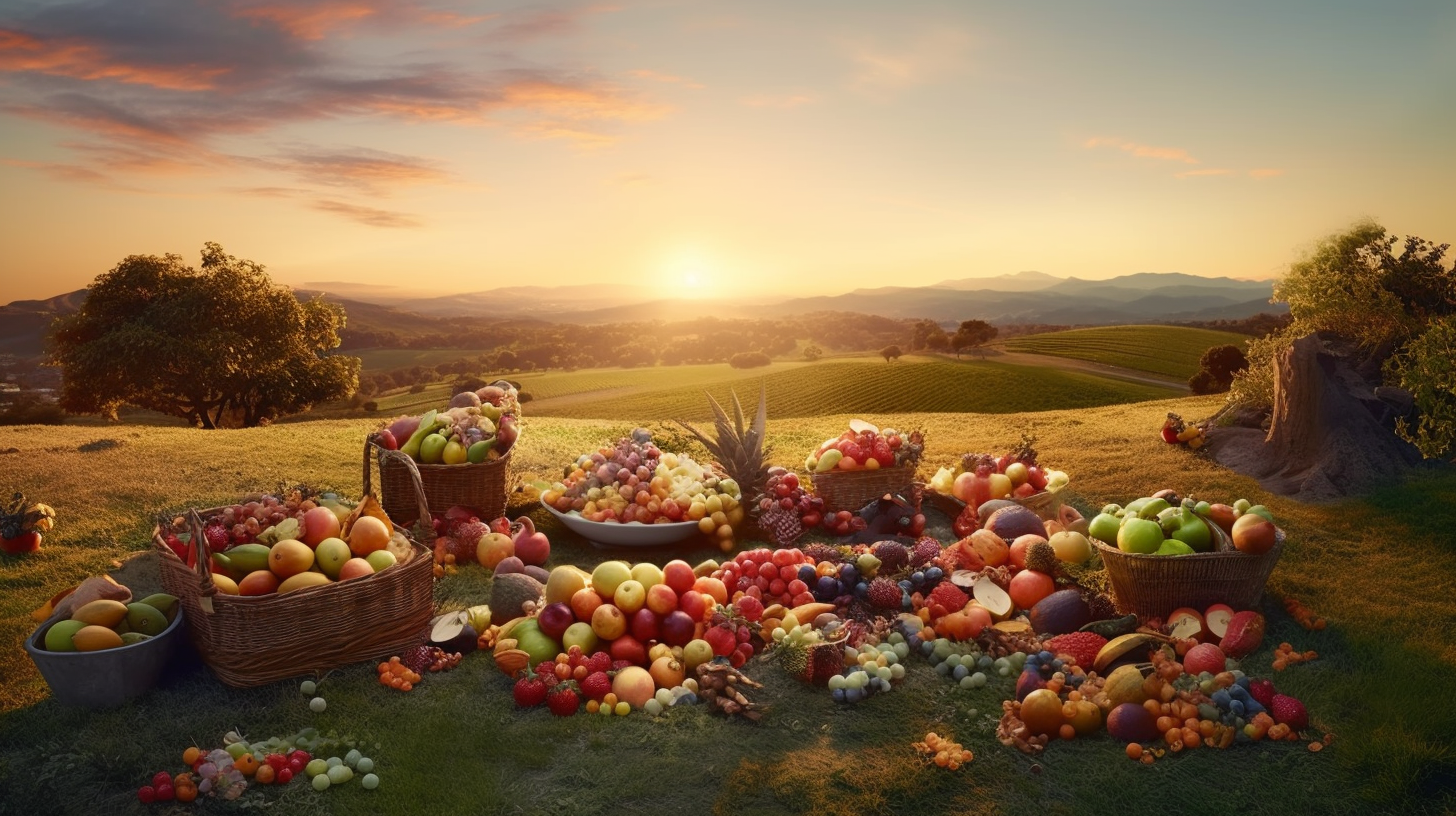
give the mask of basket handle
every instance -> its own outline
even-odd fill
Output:
[[[194,508],[188,511],[188,520],[192,533],[191,541],[197,552],[197,564],[195,569],[198,578],[200,591],[199,605],[206,614],[213,614],[213,598],[219,591],[212,578],[210,567],[211,552],[203,530],[204,525],[198,511]]]
[[[371,476],[371,447],[373,449],[382,473],[384,461],[388,458],[402,462],[409,474],[418,504],[419,521],[428,524],[431,517],[421,475],[416,464],[410,456],[400,451],[387,449],[378,443],[377,434],[372,433],[366,438],[363,449],[363,495],[370,495],[372,491]]]

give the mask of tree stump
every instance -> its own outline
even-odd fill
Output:
[[[1220,428],[1210,439],[1210,450],[1216,461],[1257,478],[1265,489],[1306,501],[1330,500],[1366,491],[1386,481],[1399,478],[1423,460],[1416,448],[1395,435],[1388,423],[1392,406],[1347,358],[1333,352],[1318,334],[1301,337],[1276,359],[1274,403],[1267,435],[1250,428]]]

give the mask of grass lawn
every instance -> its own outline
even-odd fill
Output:
[[[0,484],[56,506],[59,522],[37,556],[0,559],[0,636],[12,655],[0,701],[0,813],[157,813],[183,809],[138,804],[134,791],[159,769],[181,770],[180,753],[191,744],[214,748],[231,728],[258,739],[313,727],[374,757],[383,784],[371,793],[352,783],[321,793],[297,782],[281,788],[256,786],[234,804],[210,799],[192,806],[202,812],[235,812],[255,807],[278,813],[820,813],[1285,813],[1448,812],[1456,806],[1453,685],[1456,557],[1449,531],[1456,526],[1456,474],[1440,470],[1363,498],[1314,507],[1264,493],[1254,482],[1159,441],[1156,432],[1168,410],[1192,417],[1212,414],[1217,398],[1184,398],[1039,413],[876,413],[866,418],[927,433],[924,476],[966,451],[1003,451],[1027,429],[1036,434],[1043,463],[1069,471],[1074,501],[1086,509],[1168,487],[1219,501],[1243,497],[1270,506],[1290,538],[1263,605],[1271,631],[1245,667],[1306,702],[1317,731],[1336,735],[1328,749],[1313,754],[1300,742],[1188,751],[1143,767],[1106,735],[1054,744],[1035,761],[995,742],[994,727],[1011,680],[964,692],[916,659],[901,686],[850,708],[788,678],[771,660],[754,659],[746,670],[766,687],[752,696],[772,706],[760,725],[713,716],[702,706],[673,708],[664,716],[554,718],[543,710],[515,711],[506,682],[485,656],[468,656],[457,671],[429,677],[410,694],[383,688],[367,662],[336,671],[320,684],[328,710],[313,714],[294,680],[241,691],[225,687],[201,667],[182,664],[160,687],[125,708],[96,714],[55,703],[20,646],[34,626],[27,614],[56,591],[145,550],[155,514],[222,503],[250,491],[298,481],[359,493],[362,439],[373,419],[301,422],[260,429],[212,432],[126,425],[0,428]],[[529,416],[513,462],[520,478],[551,477],[577,454],[617,438],[634,422]],[[511,512],[530,512],[553,539],[552,562],[591,566],[606,558],[697,561],[720,554],[699,540],[676,550],[600,551],[556,526],[520,493]],[[769,432],[779,463],[794,464],[820,439],[839,433],[850,414],[795,418],[777,410],[771,387]],[[976,754],[971,765],[952,773],[920,763],[909,745],[930,730],[952,735]],[[436,585],[442,607],[481,602],[488,596],[488,574],[468,566]],[[1296,597],[1332,623],[1325,631],[1306,632],[1281,611],[1285,596]],[[1320,653],[1320,659],[1273,673],[1272,648],[1282,640]],[[144,589],[156,568],[142,556],[121,571]],[[677,444],[658,411],[636,415]]]
[[[1155,325],[1138,325],[1079,329],[1010,338],[1001,344],[1009,351],[1041,354],[1083,360],[1158,374],[1185,381],[1199,371],[1198,362],[1204,352],[1214,346],[1233,345],[1243,350],[1249,337],[1241,334],[1188,327]]]

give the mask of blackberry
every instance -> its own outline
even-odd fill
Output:
[[[888,578],[880,577],[871,582],[868,587],[868,600],[875,607],[881,609],[898,610],[902,607],[903,591],[899,584]],[[903,547],[899,548],[903,551]]]
[[[942,548],[940,544],[936,539],[928,537],[921,537],[915,544],[909,558],[910,566],[917,569],[926,566],[941,554]]]
[[[892,541],[882,541],[873,545],[872,550],[873,555],[881,561],[880,570],[884,574],[895,574],[909,565],[909,550],[902,544]]]

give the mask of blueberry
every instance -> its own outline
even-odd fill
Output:
[[[902,591],[907,593],[913,590],[914,585],[907,578],[898,582],[898,584],[902,590]]]
[[[1232,700],[1230,704],[1230,710],[1236,717],[1242,717],[1246,712],[1245,702],[1238,700]]]
[[[1053,653],[1047,650],[1043,650],[1036,656],[1044,663],[1049,662],[1054,660],[1055,656]]]
[[[962,664],[959,664],[954,667],[951,674],[953,679],[958,681],[969,675],[969,671],[966,665]]]
[[[1060,659],[1053,659],[1050,664],[1053,671],[1062,671],[1064,664]]]
[[[928,581],[937,581],[944,577],[944,571],[939,567],[933,566],[925,570],[925,579]]]
[[[914,571],[909,578],[911,584],[917,587],[925,583],[926,575],[920,571]]]
[[[843,703],[846,702],[846,689],[842,688],[832,690],[831,695],[835,702]]]
[[[859,579],[859,573],[854,564],[842,564],[839,570],[840,579],[848,583],[856,583]]]
[[[1214,705],[1221,709],[1226,710],[1230,708],[1231,696],[1229,692],[1225,689],[1221,689],[1211,694],[1211,699]]]

